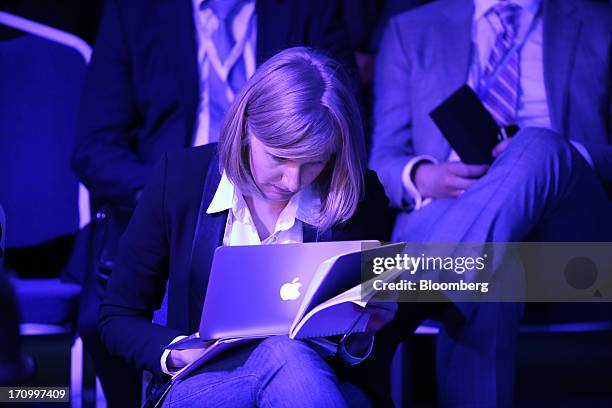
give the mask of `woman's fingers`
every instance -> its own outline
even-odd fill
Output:
[[[393,302],[373,302],[367,304],[364,308],[358,305],[354,305],[354,310],[357,311],[366,313],[370,314],[381,313],[388,311],[395,312],[397,309],[397,303]]]

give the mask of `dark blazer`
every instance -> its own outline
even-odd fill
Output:
[[[94,206],[104,203],[133,207],[137,193],[143,186],[153,166],[165,152],[179,150],[190,145],[193,139],[199,89],[196,38],[191,0],[107,0],[83,91],[78,130],[78,141],[73,157],[73,169],[91,193]],[[309,46],[323,50],[347,65],[352,61],[347,37],[343,29],[340,2],[328,0],[256,0],[257,30],[256,59],[257,66],[284,48],[296,46]]]
[[[111,353],[123,357],[137,367],[149,370],[161,379],[160,359],[165,345],[178,335],[187,335],[197,331],[214,251],[222,242],[228,212],[208,215],[206,211],[216,191],[220,178],[215,144],[166,155],[155,169],[150,181],[145,188],[136,210],[120,243],[118,255],[109,281],[106,295],[101,304],[99,328],[103,342]],[[304,242],[340,240],[375,239],[384,241],[389,239],[393,219],[388,210],[388,201],[373,171],[366,174],[366,197],[359,204],[356,214],[346,223],[319,234],[310,226],[304,225]],[[168,317],[167,328],[151,323],[152,313],[162,304],[166,283],[168,287]]]

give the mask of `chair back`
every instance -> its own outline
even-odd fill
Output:
[[[0,199],[10,223],[7,227],[10,231],[9,248],[36,245],[60,236],[75,233],[79,227],[79,183],[70,166],[76,131],[76,124],[81,90],[84,80],[86,66],[91,54],[91,48],[78,37],[44,25],[0,11],[0,25],[17,30],[22,35],[0,39],[0,153],[0,176],[2,180]]]

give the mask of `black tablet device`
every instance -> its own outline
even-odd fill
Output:
[[[498,136],[500,132],[500,128],[473,90],[468,85],[463,85],[439,105],[429,114],[448,141],[452,148],[456,151],[462,162],[469,164],[489,164],[493,162],[492,150],[499,141]]]

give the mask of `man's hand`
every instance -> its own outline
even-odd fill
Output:
[[[503,140],[496,145],[492,151],[492,155],[495,159],[496,158],[504,152],[507,148],[512,138],[508,138]]]
[[[418,190],[424,198],[453,198],[460,195],[488,171],[489,165],[472,165],[459,162],[446,162],[437,164],[424,162],[417,165],[414,175],[414,181]]]

